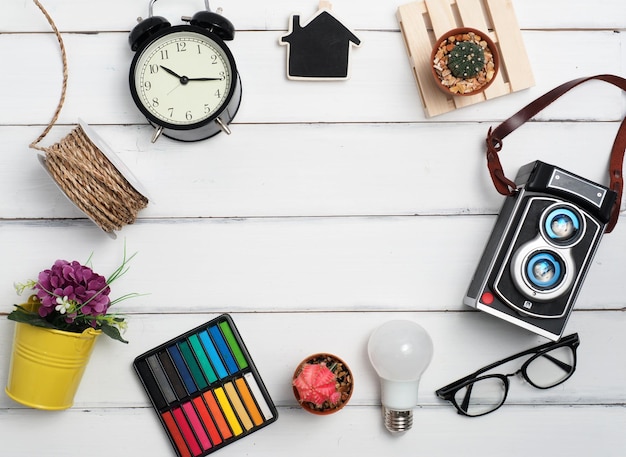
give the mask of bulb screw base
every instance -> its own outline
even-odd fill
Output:
[[[413,422],[413,414],[412,410],[400,411],[388,409],[387,407],[383,406],[383,414],[385,426],[387,430],[393,433],[399,433],[404,432],[412,428]]]

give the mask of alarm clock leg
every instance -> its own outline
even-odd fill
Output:
[[[229,135],[231,134],[231,131],[226,123],[224,123],[219,116],[216,120],[216,123],[219,125],[223,132]]]
[[[160,126],[156,128],[151,140],[152,143],[155,143],[161,135],[163,131],[163,126]]]

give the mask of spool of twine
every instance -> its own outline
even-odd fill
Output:
[[[134,223],[140,210],[147,206],[149,200],[135,189],[99,148],[89,138],[81,126],[78,126],[60,141],[49,147],[42,147],[38,144],[44,139],[58,119],[61,110],[65,100],[68,76],[66,52],[61,35],[51,17],[38,0],[34,1],[48,21],[56,36],[60,47],[63,64],[63,82],[60,100],[52,119],[44,131],[29,147],[45,152],[45,165],[53,179],[70,200],[99,226],[104,231],[110,233],[121,228],[125,225]]]

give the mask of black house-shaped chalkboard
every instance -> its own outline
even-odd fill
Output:
[[[292,15],[289,33],[280,38],[280,44],[288,44],[288,78],[293,79],[347,79],[349,72],[349,57],[351,45],[360,46],[360,40],[328,11],[322,8],[303,28],[300,23],[300,15]]]

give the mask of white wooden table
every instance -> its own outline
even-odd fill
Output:
[[[623,0],[575,1],[516,0],[514,4],[536,81],[536,87],[429,119],[424,115],[394,13],[402,2],[334,0],[333,12],[361,37],[362,47],[353,50],[350,81],[319,83],[286,80],[286,48],[277,44],[294,12],[310,18],[318,8],[316,0],[211,0],[238,28],[231,46],[242,76],[243,100],[230,135],[186,145],[163,138],[151,145],[152,130],[131,101],[126,75],[133,55],[126,42],[137,16],[147,16],[148,0],[45,0],[67,46],[70,78],[66,104],[46,144],[59,140],[82,118],[99,132],[149,191],[152,201],[135,225],[126,226],[111,240],[67,201],[44,172],[28,145],[46,126],[57,103],[62,75],[57,42],[44,18],[30,0],[3,0],[0,10],[0,196],[0,315],[0,379],[6,379],[14,324],[4,317],[18,300],[11,284],[33,277],[57,258],[86,260],[92,252],[95,270],[107,275],[120,260],[124,244],[137,255],[128,274],[114,287],[114,295],[134,291],[150,294],[118,305],[129,316],[128,345],[100,338],[72,409],[60,413],[30,410],[0,395],[0,456],[173,456],[171,447],[130,365],[137,355],[226,311],[232,315],[279,410],[279,421],[217,452],[219,456],[416,455],[443,456],[624,456],[626,451],[626,329],[624,271],[626,224],[623,220],[602,242],[565,333],[580,333],[579,363],[575,376],[557,388],[541,392],[513,379],[508,403],[494,414],[473,420],[457,415],[452,406],[436,398],[434,390],[489,363],[546,340],[463,306],[461,301],[502,201],[489,180],[483,150],[485,132],[532,100],[565,80],[601,73],[624,75],[626,53],[626,4]],[[539,158],[602,183],[614,134],[625,112],[624,95],[611,86],[595,81],[577,89],[507,139],[502,161],[512,176],[521,165]],[[434,360],[422,378],[413,429],[401,437],[389,435],[381,421],[378,380],[366,357],[367,336],[382,322],[398,318],[414,320],[427,329],[435,344]],[[302,357],[321,350],[338,354],[352,366],[357,384],[349,407],[330,417],[312,416],[299,409],[290,389],[290,376]],[[154,10],[174,22],[203,8],[201,0],[159,1]]]

